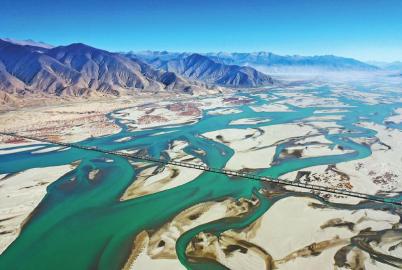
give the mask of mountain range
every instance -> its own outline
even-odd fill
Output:
[[[217,63],[228,65],[248,66],[260,70],[269,72],[282,71],[306,71],[310,70],[333,71],[374,71],[379,70],[379,67],[372,65],[350,58],[340,57],[331,55],[315,56],[306,56],[290,55],[284,56],[278,55],[268,52],[240,53],[233,53],[219,52],[217,53],[204,53],[202,55]],[[164,62],[180,61],[180,60],[190,56],[192,53],[180,53],[161,51],[145,51],[143,52],[135,53],[138,58],[151,64],[158,63],[157,61]]]
[[[80,43],[54,47],[48,44],[31,41],[18,41],[7,39],[0,39],[0,92],[22,96],[31,93],[42,93],[54,95],[82,96],[97,93],[103,93],[117,95],[130,91],[173,91],[189,93],[204,91],[208,89],[215,89],[216,85],[228,87],[253,87],[273,84],[272,78],[249,67],[243,67],[218,63],[204,56],[194,54],[182,61],[156,64],[156,62],[149,64],[144,61],[129,54],[115,53],[99,49]]]
[[[310,56],[300,56],[296,55],[290,56],[284,56],[278,55],[268,52],[257,52],[255,53],[212,53],[206,54],[212,59],[226,64],[235,63],[240,65],[263,66],[277,68],[291,67],[302,68],[314,68],[332,71],[343,71],[347,70],[370,71],[377,70],[378,68],[363,62],[350,58],[341,57],[332,55]]]
[[[51,48],[47,48],[29,45],[22,45],[0,40],[0,90],[10,93],[26,94],[32,92],[40,92],[59,95],[63,94],[77,96],[90,94],[95,91],[109,94],[118,95],[122,92],[132,90],[147,90],[156,91],[167,90],[191,92],[206,85],[188,81],[173,73],[154,69],[150,66],[142,62],[127,58],[119,54],[98,49],[79,43]]]
[[[190,93],[199,93],[208,90],[218,90],[222,87],[235,88],[260,87],[276,83],[267,73],[279,71],[357,71],[402,70],[401,63],[397,62],[390,64],[384,63],[380,64],[366,63],[354,59],[330,55],[318,56],[282,56],[267,52],[243,53],[184,53],[161,51],[127,52],[111,52],[93,47],[80,43],[76,43],[65,46],[55,46],[31,40],[22,41],[11,39],[0,39],[0,101],[4,103],[11,95],[21,97],[31,94],[38,94],[64,96],[87,96],[99,94],[122,95],[126,93],[134,93],[142,91],[166,91]]]
[[[368,63],[376,66],[382,69],[392,71],[402,71],[402,63],[401,61],[387,62],[383,62],[373,61]]]
[[[157,57],[153,59],[148,59],[144,58],[142,59],[155,68],[175,73],[193,80],[203,81],[207,83],[233,87],[257,87],[259,86],[273,84],[273,79],[269,76],[256,70],[256,69],[249,67],[230,64],[226,64],[217,62],[204,55],[194,53],[189,55],[185,54],[177,55],[177,57],[167,58],[161,58]]]

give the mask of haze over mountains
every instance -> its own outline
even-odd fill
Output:
[[[388,62],[384,62],[372,61],[374,62],[369,62],[369,64],[374,65],[382,69],[394,71],[402,71],[402,62],[400,61]]]
[[[263,66],[277,68],[291,67],[304,68],[315,68],[334,71],[356,70],[363,71],[372,71],[378,69],[377,67],[373,66],[351,58],[340,57],[331,55],[313,56],[300,56],[296,55],[292,56],[284,56],[278,55],[268,52],[258,52],[256,53],[212,53],[206,54],[211,58],[224,63],[235,63],[245,65]]]
[[[220,52],[216,53],[209,53],[201,54],[218,63],[229,65],[249,66],[265,72],[290,71],[288,72],[307,71],[312,71],[316,70],[325,71],[374,71],[379,70],[379,67],[372,65],[350,58],[340,57],[331,55],[315,56],[304,56],[292,55],[284,56],[278,55],[268,52],[242,53],[231,53]],[[165,62],[168,61],[179,61],[191,55],[190,53],[173,53],[162,51],[146,51],[142,52],[136,53],[137,57],[151,64],[157,63],[157,61]]]

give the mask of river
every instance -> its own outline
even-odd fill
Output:
[[[189,261],[184,251],[192,238],[200,232],[212,232],[218,234],[226,230],[246,227],[256,220],[278,201],[288,196],[302,196],[296,192],[286,192],[274,198],[267,198],[256,192],[266,184],[248,179],[231,179],[224,175],[205,172],[189,183],[172,189],[125,201],[118,200],[141,169],[136,169],[124,158],[78,149],[66,149],[68,150],[34,154],[30,151],[23,151],[11,154],[0,155],[0,174],[11,174],[33,168],[70,164],[75,161],[81,160],[77,168],[63,176],[48,187],[47,194],[23,228],[19,236],[0,257],[0,269],[106,269],[121,269],[131,252],[133,237],[143,230],[156,230],[184,210],[194,205],[204,202],[221,200],[225,198],[250,198],[256,195],[260,202],[257,208],[242,218],[219,220],[198,226],[181,235],[176,244],[176,253],[181,263],[189,269],[226,269],[222,264],[210,261]],[[247,118],[271,119],[269,122],[254,124],[230,125],[230,128],[256,128],[285,123],[297,122],[313,116],[315,111],[329,109],[325,107],[302,107],[287,105],[293,110],[288,112],[257,112],[251,109],[249,104],[235,106],[242,112],[225,115],[210,115],[206,109],[198,123],[171,127],[167,126],[148,130],[131,131],[122,123],[116,120],[123,129],[119,134],[85,140],[79,144],[110,150],[137,149],[145,150],[158,159],[172,141],[179,140],[188,142],[189,146],[185,148],[186,152],[200,159],[209,166],[223,168],[235,151],[221,143],[209,140],[198,135],[227,128],[232,121]],[[324,136],[334,144],[353,151],[344,154],[296,159],[276,159],[273,166],[255,171],[260,175],[278,177],[289,172],[317,165],[333,164],[367,157],[372,154],[369,146],[357,143],[353,138],[370,137],[375,136],[375,131],[354,124],[364,118],[374,123],[383,124],[385,119],[390,116],[395,108],[402,107],[402,103],[384,104],[366,104],[347,97],[339,97],[338,100],[352,108],[342,112],[322,114],[344,116],[336,123],[351,132],[334,134],[323,131]],[[271,103],[258,95],[239,93],[239,95],[253,100],[252,106],[260,106]],[[314,93],[322,97],[332,97],[331,86],[322,86],[314,88]],[[343,209],[355,209],[363,207],[379,207],[377,203],[361,205],[334,205]],[[100,170],[95,181],[88,180],[88,173],[95,169]],[[131,135],[132,140],[117,143],[114,141]],[[276,157],[286,145],[278,145]],[[391,208],[397,206],[387,206],[389,210],[394,213],[401,210]],[[275,102],[282,101],[287,98],[278,95]],[[203,150],[206,154],[201,156],[199,149]],[[276,93],[268,93],[274,97]]]

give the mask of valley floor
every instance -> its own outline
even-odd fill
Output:
[[[0,249],[3,253],[0,264],[14,262],[35,239],[55,248],[62,254],[87,254],[59,269],[93,264],[87,257],[101,253],[99,260],[118,269],[174,269],[223,266],[233,269],[396,269],[402,267],[402,207],[365,201],[359,199],[314,192],[244,179],[238,179],[175,166],[163,166],[146,162],[121,160],[115,157],[86,154],[69,149],[2,136],[0,142]],[[104,101],[89,101],[67,105],[29,108],[3,112],[0,116],[1,130],[66,142],[78,142],[102,148],[151,155],[161,158],[255,173],[267,176],[339,188],[386,197],[390,200],[402,200],[402,125],[400,117],[402,105],[402,90],[364,82],[358,87],[344,83],[306,83],[274,89],[200,97],[176,96],[143,96]],[[76,238],[60,243],[64,225],[77,234],[81,228],[70,221],[75,218],[84,221],[82,226],[94,228],[86,231],[85,240],[104,241],[104,247],[94,246],[90,249],[72,248],[83,239]],[[51,252],[42,249],[35,257],[27,256],[25,262],[39,267]],[[90,222],[80,214],[88,210],[95,211]],[[126,254],[119,262],[116,254]],[[66,213],[56,211],[59,205]]]

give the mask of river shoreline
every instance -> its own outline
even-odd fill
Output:
[[[323,268],[350,263],[358,257],[368,269],[374,265],[368,258],[375,251],[353,247],[344,261],[335,258],[335,254],[347,248],[356,237],[367,237],[359,231],[371,232],[381,238],[374,250],[379,250],[383,259],[386,255],[397,257],[402,250],[397,244],[393,250],[386,251],[387,243],[398,244],[390,232],[381,236],[383,231],[397,232],[401,225],[399,209],[378,203],[363,202],[359,199],[339,198],[246,179],[240,179],[172,166],[163,166],[80,150],[27,142],[16,142],[4,137],[0,149],[0,172],[5,179],[0,180],[0,188],[11,194],[22,194],[18,182],[34,183],[37,195],[31,208],[25,210],[24,215],[33,213],[27,225],[0,258],[0,266],[17,262],[19,254],[25,253],[35,243],[51,247],[51,251],[42,249],[18,262],[21,267],[42,268],[45,263],[61,269],[89,268],[96,253],[98,266],[108,269],[156,268],[207,267],[218,270],[219,264],[235,269],[247,266],[251,269],[277,265],[280,269]],[[339,97],[335,91],[342,86],[311,84],[280,89],[197,98],[190,101],[173,97],[160,103],[146,99],[119,104],[95,103],[79,110],[73,105],[60,108],[46,108],[9,113],[4,119],[11,116],[20,118],[19,130],[50,138],[58,133],[56,140],[80,143],[90,147],[144,154],[159,158],[243,171],[357,191],[396,197],[400,191],[401,173],[398,166],[401,131],[386,126],[385,121],[394,114],[399,103],[383,104],[385,97],[370,94],[367,103],[359,104],[365,93]],[[301,227],[289,236],[287,224],[297,224]],[[11,220],[15,229],[23,223],[20,219]],[[45,207],[39,213],[33,210],[39,202]],[[64,237],[66,228],[72,235],[68,240]],[[41,177],[34,178],[32,170],[36,170]],[[12,128],[12,122],[5,122],[8,129]],[[378,264],[386,270],[390,264]],[[2,221],[0,225],[15,230]],[[45,178],[46,184],[35,186]],[[8,209],[17,209],[17,202]],[[57,127],[49,125],[56,119]],[[55,251],[60,257],[50,256]],[[375,175],[369,172],[375,166]],[[39,121],[32,128],[33,120]],[[68,261],[72,255],[76,260]]]

